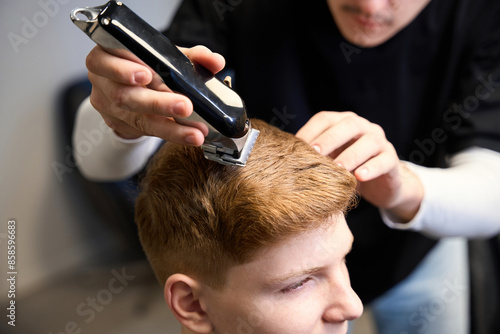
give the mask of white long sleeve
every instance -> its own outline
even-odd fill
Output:
[[[113,130],[107,126],[101,116],[93,107],[88,98],[80,105],[77,113],[73,135],[73,151],[79,169],[86,178],[95,181],[115,181],[127,179],[141,170],[145,165],[150,157],[156,150],[163,141],[159,138],[145,136],[132,140],[127,140],[122,138],[115,134]]]
[[[428,168],[408,163],[408,165],[420,179],[424,187],[425,195],[418,213],[412,221],[404,224],[391,220],[386,211],[380,210],[384,221],[390,228],[414,230],[437,237],[454,236],[477,237],[490,237],[500,232],[500,212],[497,208],[500,204],[500,153],[480,148],[471,148],[452,156],[449,160],[450,168]],[[78,166],[83,175],[89,179],[97,181],[112,181],[125,179],[140,171],[163,140],[155,137],[144,137],[134,140],[125,140],[116,135],[105,123],[99,114],[86,99],[79,108],[73,136],[73,146]]]
[[[500,232],[500,153],[486,149],[474,147],[461,152],[450,157],[449,162],[450,168],[428,168],[408,163],[408,167],[420,178],[424,188],[424,198],[418,213],[410,223],[403,224],[393,221],[383,209],[381,213],[385,223],[390,227],[398,229],[407,229],[421,232],[435,237],[462,236],[470,238],[480,238],[494,236]]]

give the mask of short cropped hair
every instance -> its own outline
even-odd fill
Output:
[[[245,167],[227,166],[205,159],[200,148],[165,143],[153,158],[141,183],[141,191],[136,201],[136,213],[135,217],[142,246],[157,277],[163,285],[171,274],[182,273],[200,280],[213,288],[223,289],[225,273],[232,266],[250,262],[258,250],[274,245],[288,238],[321,226],[333,217],[343,215],[356,201],[356,180],[350,173],[336,164],[329,158],[320,155],[308,144],[294,136],[255,118],[251,123],[260,133]]]

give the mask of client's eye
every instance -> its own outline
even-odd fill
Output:
[[[280,291],[280,292],[285,293],[295,291],[300,289],[306,283],[313,278],[309,277],[308,277],[298,282],[293,284],[281,290]]]

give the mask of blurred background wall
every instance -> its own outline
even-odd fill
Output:
[[[0,105],[0,264],[3,278],[7,270],[7,221],[15,218],[17,229],[17,299],[30,294],[76,268],[89,259],[107,251],[111,238],[107,238],[105,231],[98,226],[107,224],[83,199],[71,181],[72,169],[67,167],[62,172],[56,166],[71,166],[67,162],[69,148],[60,146],[59,104],[61,91],[75,80],[86,78],[85,57],[94,45],[69,19],[69,12],[76,7],[103,5],[107,1],[85,0],[0,1],[0,74],[1,78]],[[162,29],[167,26],[179,0],[127,0],[125,4],[157,28]],[[0,284],[0,303],[6,298],[6,279],[1,279]]]

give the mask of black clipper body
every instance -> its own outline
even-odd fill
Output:
[[[208,126],[209,132],[202,147],[206,158],[223,164],[244,166],[259,134],[258,130],[252,128],[246,112],[244,103],[238,94],[227,85],[202,66],[192,63],[169,39],[152,27],[119,1],[110,1],[105,5],[94,7],[77,8],[72,11],[70,16],[72,21],[95,42],[110,52],[121,49],[129,50],[154,70],[172,90],[182,93],[192,100],[194,108],[193,114],[189,118],[175,119],[182,124],[188,124],[193,121],[202,122]],[[78,14],[84,15],[86,19],[79,19]]]

